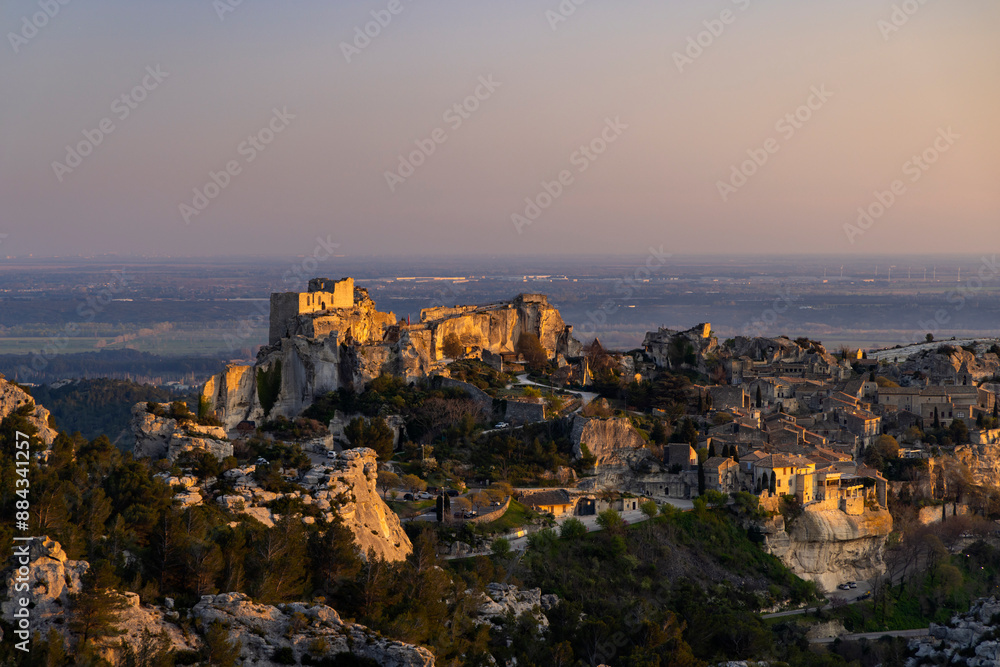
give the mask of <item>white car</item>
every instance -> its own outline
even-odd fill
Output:
[[[329,458],[337,458],[337,452],[333,450],[328,450],[326,453],[326,457]]]
[[[505,422],[500,422],[496,424],[494,428],[497,429],[501,429],[510,427],[509,423]]]

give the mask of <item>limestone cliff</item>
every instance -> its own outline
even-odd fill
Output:
[[[913,656],[906,662],[906,667],[917,667],[921,665],[964,665],[968,667],[991,667],[1000,664],[1000,643],[997,639],[998,626],[997,621],[1000,616],[1000,602],[995,597],[980,599],[974,602],[969,612],[955,615],[947,624],[930,623],[928,637],[915,639],[908,644]]]
[[[353,299],[344,298],[345,307],[334,307],[326,301],[326,292],[272,294],[270,344],[260,350],[254,365],[230,365],[207,381],[201,393],[228,431],[244,420],[258,423],[278,416],[295,417],[321,394],[342,388],[361,390],[368,381],[385,374],[413,380],[444,372],[444,340],[454,333],[470,356],[515,354],[519,338],[527,332],[538,336],[548,356],[579,356],[582,345],[572,337],[572,329],[543,295],[521,295],[512,300],[490,305],[424,309],[419,323],[394,323],[395,315],[377,311],[366,290],[353,288]],[[347,286],[349,278],[336,284]]]
[[[802,514],[793,521],[790,530],[786,533],[784,519],[778,515],[765,524],[765,547],[801,578],[813,581],[823,590],[828,591],[847,580],[865,580],[884,573],[885,565],[883,558],[885,541],[893,526],[891,514],[885,510],[868,510],[856,517],[834,509],[815,509],[807,506]]]
[[[645,446],[647,444],[628,418],[600,419],[591,419],[577,415],[572,418],[571,437],[574,448],[574,457],[582,458],[584,445],[596,460],[593,477],[582,478],[578,486],[582,489],[592,489],[615,488],[625,491],[635,479],[641,462],[652,457],[651,452]]]
[[[380,557],[389,561],[404,560],[413,550],[412,544],[406,535],[396,514],[389,509],[378,493],[376,487],[378,468],[376,451],[366,448],[346,450],[329,464],[316,466],[303,477],[301,483],[317,501],[342,502],[337,512],[354,535],[356,544],[364,555],[373,550]]]
[[[5,380],[0,375],[0,422],[10,414],[28,404],[34,403],[32,397],[18,386]],[[46,445],[50,445],[58,433],[49,426],[49,411],[35,403],[34,407],[27,420],[32,423],[38,431],[38,439]]]
[[[233,455],[233,445],[226,438],[226,433],[223,428],[215,426],[202,426],[190,420],[180,421],[164,416],[158,416],[148,412],[148,403],[138,403],[132,407],[132,416],[128,429],[136,441],[133,450],[135,456],[156,459],[168,458],[172,461],[186,452],[198,450],[210,452],[220,460]]]
[[[204,645],[202,636],[215,621],[222,622],[229,630],[230,640],[239,642],[242,665],[264,667],[280,664],[273,659],[277,650],[290,648],[298,665],[307,653],[315,660],[349,653],[391,667],[433,667],[435,657],[427,649],[384,638],[366,627],[343,621],[335,610],[322,604],[292,603],[276,606],[256,604],[246,595],[239,593],[205,596],[189,611],[174,611],[170,600],[163,606],[141,604],[137,593],[122,592],[124,606],[114,624],[123,634],[100,641],[98,647],[102,657],[117,665],[122,658],[119,641],[138,648],[145,632],[155,637],[165,632],[167,648],[178,651],[200,650]],[[34,605],[31,612],[32,630],[45,637],[52,628],[62,635],[72,655],[79,640],[68,631],[65,621],[71,595],[81,591],[81,577],[90,567],[86,561],[68,560],[59,543],[45,537],[29,542],[29,592]],[[4,618],[14,618],[15,598],[26,594],[15,589],[16,574],[10,569],[6,578],[7,600],[2,606]]]

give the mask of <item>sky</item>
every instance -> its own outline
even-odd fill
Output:
[[[966,253],[996,246],[1000,208],[1000,48],[1000,4],[993,0],[713,0],[709,1],[651,0],[383,0],[351,2],[324,0],[6,0],[0,14],[5,40],[0,46],[0,256],[309,254],[320,240],[346,255],[508,255],[596,253],[643,254],[650,247],[673,253]]]

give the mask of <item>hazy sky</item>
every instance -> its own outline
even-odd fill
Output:
[[[671,252],[974,252],[996,246],[1000,208],[1000,47],[1000,4],[994,0],[714,0],[454,1],[6,0],[2,8],[0,255],[121,254],[310,254],[319,236],[334,241],[345,254],[602,252],[641,253],[650,245]],[[852,229],[861,206],[877,213],[886,204],[883,216]],[[532,211],[526,197],[547,208]],[[911,161],[925,152],[930,164]]]

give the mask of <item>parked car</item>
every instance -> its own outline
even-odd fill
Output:
[[[850,589],[856,589],[857,587],[857,583],[852,581],[850,582],[847,583],[847,584]]]
[[[255,464],[258,465],[268,465],[268,460],[262,457],[260,457],[256,460]]]
[[[847,590],[851,587],[846,583],[841,584],[836,587],[840,590]]]
[[[495,425],[494,429],[500,429],[507,428],[511,425],[510,424],[506,422],[499,422]]]
[[[337,456],[337,452],[333,450],[327,450],[326,453],[326,457],[329,458],[336,458]]]
[[[460,495],[457,490],[451,489],[449,489],[445,492],[451,497],[457,497]]]
[[[414,499],[413,495],[411,493],[407,493],[403,495],[403,500],[406,501],[413,501]]]

